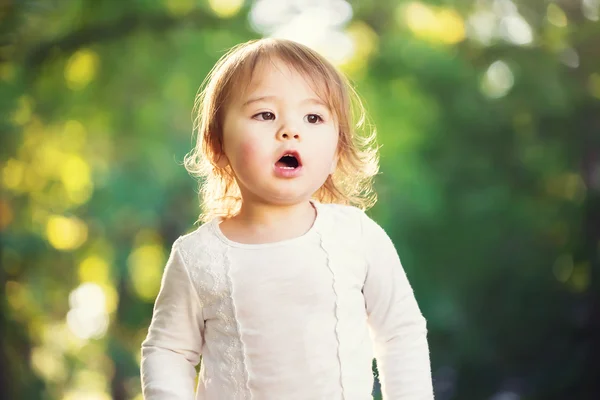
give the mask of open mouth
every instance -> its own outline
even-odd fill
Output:
[[[301,164],[299,158],[297,154],[291,153],[286,153],[276,162],[276,166],[280,168],[287,169],[295,169],[301,166]]]

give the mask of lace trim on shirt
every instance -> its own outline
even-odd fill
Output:
[[[243,378],[243,382],[246,389],[244,393],[240,393],[240,385],[235,386],[235,396],[236,400],[240,394],[243,394],[243,398],[252,399],[252,395],[249,386],[249,374],[247,368],[245,345],[244,344],[241,337],[241,331],[239,321],[237,317],[237,312],[233,298],[233,284],[230,273],[231,263],[226,251],[224,255],[225,272],[225,276],[230,295],[229,296],[231,314],[227,315],[223,314],[222,316],[226,322],[226,326],[232,330],[230,345],[226,352],[226,357],[229,359],[232,366],[232,371],[238,372]],[[239,347],[241,359],[233,354],[233,350],[239,342]]]
[[[224,362],[213,360],[212,368],[206,369],[218,373],[224,380],[223,394],[234,388],[235,399],[251,399],[252,395],[249,386],[249,376],[244,343],[242,342],[239,324],[232,295],[232,282],[230,274],[230,264],[227,249],[219,240],[212,235],[207,235],[201,238],[202,244],[198,246],[196,239],[192,244],[197,246],[191,249],[190,253],[182,249],[181,253],[185,263],[189,266],[189,271],[203,307],[215,306],[215,313],[227,339],[222,344],[226,345],[223,352]]]

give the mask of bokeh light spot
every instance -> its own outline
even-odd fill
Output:
[[[600,0],[582,0],[581,8],[584,16],[588,19],[592,21],[600,21]]]
[[[14,159],[9,159],[2,170],[2,178],[3,186],[8,189],[13,190],[17,190],[23,181],[26,167],[24,163],[18,160]]]
[[[75,217],[67,217],[54,215],[54,216],[49,217],[46,226],[46,235],[49,242],[52,246],[58,250],[73,250],[80,247],[87,239],[88,232],[87,229],[87,225],[81,220]]]
[[[49,382],[60,382],[65,380],[67,376],[67,370],[65,361],[61,354],[46,347],[39,346],[32,349],[30,359],[32,370],[40,377]]]
[[[69,298],[69,302],[71,309],[67,315],[67,323],[70,329],[74,334],[83,339],[100,338],[106,333],[108,325],[108,316],[106,310],[106,297],[104,291],[99,285],[92,283],[84,283],[70,293]]]
[[[595,73],[591,74],[588,80],[588,88],[590,92],[591,95],[596,98],[600,99],[600,74],[598,73]]]
[[[164,3],[168,13],[174,16],[181,16],[189,14],[196,6],[196,0],[165,0]]]
[[[83,49],[74,53],[69,59],[65,67],[64,74],[68,88],[72,90],[79,90],[84,88],[96,77],[100,62],[99,56],[94,52],[88,49]]]
[[[69,390],[64,397],[63,400],[112,400],[112,397],[108,393],[104,392],[95,391],[87,389],[78,389],[74,390]]]
[[[513,86],[514,82],[514,76],[509,66],[505,62],[498,60],[491,64],[485,74],[481,86],[483,93],[491,98],[499,98],[505,96]]]
[[[353,54],[353,42],[342,29],[351,20],[353,13],[352,6],[345,0],[309,1],[303,2],[301,7],[295,0],[258,0],[253,3],[249,16],[251,27],[266,36],[288,39],[296,41],[314,49],[336,65],[344,64]]]
[[[87,282],[104,283],[109,282],[109,265],[106,260],[101,257],[97,255],[91,255],[83,260],[79,265],[78,271],[79,279],[82,283]]]
[[[135,293],[142,299],[146,301],[152,301],[158,293],[163,269],[166,260],[163,247],[158,244],[148,244],[137,247],[130,255],[128,259],[128,264],[131,280]]]
[[[86,140],[86,130],[83,124],[76,120],[68,120],[64,125],[62,137],[63,147],[68,149],[74,151],[80,150],[84,145]]]
[[[67,192],[69,199],[75,204],[82,204],[88,201],[91,196],[93,189],[89,164],[81,157],[77,155],[68,155],[64,161],[61,168],[61,180]]]
[[[558,27],[566,27],[568,22],[567,18],[564,12],[558,5],[554,3],[550,3],[547,8],[546,17],[549,22],[554,25]]]
[[[521,46],[531,44],[533,41],[533,32],[531,27],[525,19],[519,14],[515,14],[502,18],[499,25],[500,38],[501,37],[508,42]]]
[[[355,22],[350,25],[346,31],[347,34],[353,43],[354,50],[351,57],[346,62],[341,64],[340,67],[345,73],[355,76],[360,73],[365,71],[369,61],[372,56],[378,50],[378,37],[371,27],[362,22]]]
[[[436,7],[431,6],[418,2],[412,2],[406,5],[402,5],[398,8],[397,15],[399,22],[404,23],[413,33],[417,37],[434,42],[449,44],[454,44],[462,41],[465,37],[465,28],[463,18],[454,10],[448,8]]]
[[[218,17],[223,18],[229,18],[237,14],[240,10],[244,3],[244,0],[208,0],[209,5],[213,11]]]

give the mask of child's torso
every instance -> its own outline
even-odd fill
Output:
[[[315,230],[300,238],[273,245],[238,245],[227,243],[219,233],[217,225],[207,226],[201,240],[201,245],[184,256],[203,307],[205,324],[202,373],[197,398],[286,398],[371,399],[372,377],[371,367],[372,353],[368,333],[362,288],[367,272],[366,261],[359,242],[353,241],[349,232],[337,231],[338,236]],[[223,390],[227,390],[227,396],[223,397]]]

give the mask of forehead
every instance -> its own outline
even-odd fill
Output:
[[[326,104],[331,105],[331,95],[326,88],[326,82],[324,77],[316,72],[294,66],[280,59],[274,58],[264,58],[257,60],[254,66],[245,68],[245,70],[241,71],[237,79],[237,84],[233,84],[232,91],[233,98],[243,101],[257,92],[270,92],[264,94],[275,95],[288,93],[289,94],[301,96],[313,96],[317,97]]]

